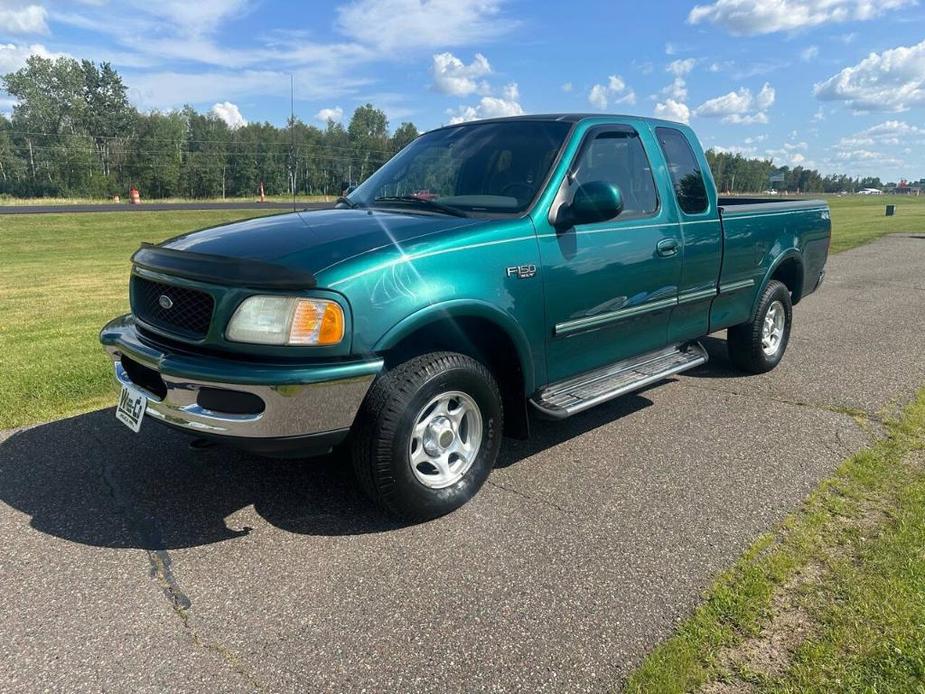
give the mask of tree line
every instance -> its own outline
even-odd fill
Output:
[[[357,108],[346,127],[332,120],[322,129],[296,119],[281,128],[267,123],[253,123],[232,129],[214,113],[200,113],[188,106],[176,111],[141,113],[128,102],[126,85],[110,64],[67,58],[47,59],[33,55],[21,69],[0,78],[0,87],[16,100],[11,119],[0,114],[0,193],[20,197],[106,197],[124,193],[134,184],[148,198],[181,197],[193,198],[255,196],[262,182],[267,194],[339,194],[346,183],[361,181],[419,134],[414,124],[405,122],[391,133],[385,113],[369,104]]]
[[[884,185],[879,177],[853,177],[843,174],[831,174],[824,176],[816,170],[802,167],[775,166],[772,159],[747,158],[738,153],[722,152],[711,149],[705,153],[719,191],[726,193],[760,192],[769,189],[794,193],[837,193],[844,192],[853,193],[864,188],[883,188]]]
[[[106,197],[126,193],[133,184],[148,198],[179,197],[202,198],[255,196],[262,182],[267,194],[339,194],[346,185],[360,182],[419,134],[413,123],[404,122],[391,133],[384,113],[369,103],[356,109],[346,126],[330,120],[322,129],[295,119],[282,128],[265,122],[233,128],[214,113],[200,113],[189,106],[169,112],[140,112],[130,104],[122,77],[108,64],[62,57],[53,60],[32,55],[23,68],[0,77],[0,87],[16,100],[10,119],[0,113],[0,194],[21,197]],[[750,159],[738,154],[709,150],[706,155],[720,192],[758,192],[771,188],[792,192],[853,192],[866,187],[883,187],[879,178],[855,178],[839,174],[824,175],[803,167],[776,167],[771,159]]]

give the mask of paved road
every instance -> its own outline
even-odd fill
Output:
[[[126,212],[202,210],[239,210],[258,209],[293,210],[293,204],[289,202],[230,201],[226,202],[155,203],[144,203],[140,205],[120,204],[33,205],[0,205],[0,215],[13,214],[79,213],[96,212]],[[299,210],[326,209],[334,203],[314,203],[298,202],[294,207]]]
[[[925,379],[925,341],[921,340],[925,301],[925,238],[892,237],[832,259],[825,289],[799,306],[790,350],[779,370],[762,377],[742,377],[728,369],[721,340],[708,341],[714,358],[706,368],[561,423],[538,423],[533,442],[508,442],[490,482],[473,503],[449,517],[418,526],[399,527],[372,513],[353,487],[342,460],[272,462],[221,449],[191,453],[181,436],[148,425],[135,438],[107,410],[0,436],[0,629],[4,636],[0,690],[241,691],[596,691],[619,684],[625,673],[695,605],[702,589],[759,534],[773,525],[868,437],[840,407],[875,411],[908,398]]]

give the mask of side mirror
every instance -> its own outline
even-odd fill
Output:
[[[622,194],[617,186],[603,181],[592,181],[578,187],[574,194],[571,204],[560,207],[556,220],[556,227],[569,227],[581,224],[586,224],[607,221],[619,215],[623,210],[624,205]]]

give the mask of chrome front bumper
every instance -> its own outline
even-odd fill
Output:
[[[227,361],[221,358],[165,352],[140,338],[130,316],[122,316],[107,324],[100,334],[100,341],[112,360],[116,379],[119,384],[133,386],[147,397],[146,414],[159,421],[201,435],[237,438],[240,443],[294,440],[309,437],[324,438],[325,434],[348,431],[373,380],[383,367],[383,359],[361,361],[294,365]],[[233,414],[236,408],[229,406],[227,413],[219,410],[223,398],[213,390],[251,394],[263,400],[263,411],[249,414]],[[209,409],[199,404],[199,391],[204,388],[212,390],[208,397]],[[151,378],[147,385],[131,381],[130,373]],[[127,371],[122,363],[123,356],[134,362]],[[229,393],[229,404],[236,397]],[[148,371],[137,370],[139,365]]]
[[[283,439],[345,430],[350,427],[375,375],[367,374],[343,379],[300,384],[266,385],[215,382],[169,375],[158,369],[156,364],[139,358],[137,354],[126,355],[132,360],[159,373],[166,387],[166,394],[162,397],[133,382],[121,362],[122,352],[115,346],[107,345],[106,350],[112,359],[117,382],[140,390],[147,398],[146,414],[160,421],[195,433],[252,439]],[[249,393],[258,396],[264,403],[264,411],[254,414],[233,414],[206,409],[196,403],[200,387]]]

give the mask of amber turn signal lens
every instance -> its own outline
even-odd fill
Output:
[[[299,300],[296,306],[292,321],[289,339],[289,344],[297,344],[316,345],[320,346],[337,344],[343,339],[345,331],[345,323],[343,311],[339,305],[331,301],[319,300]]]

